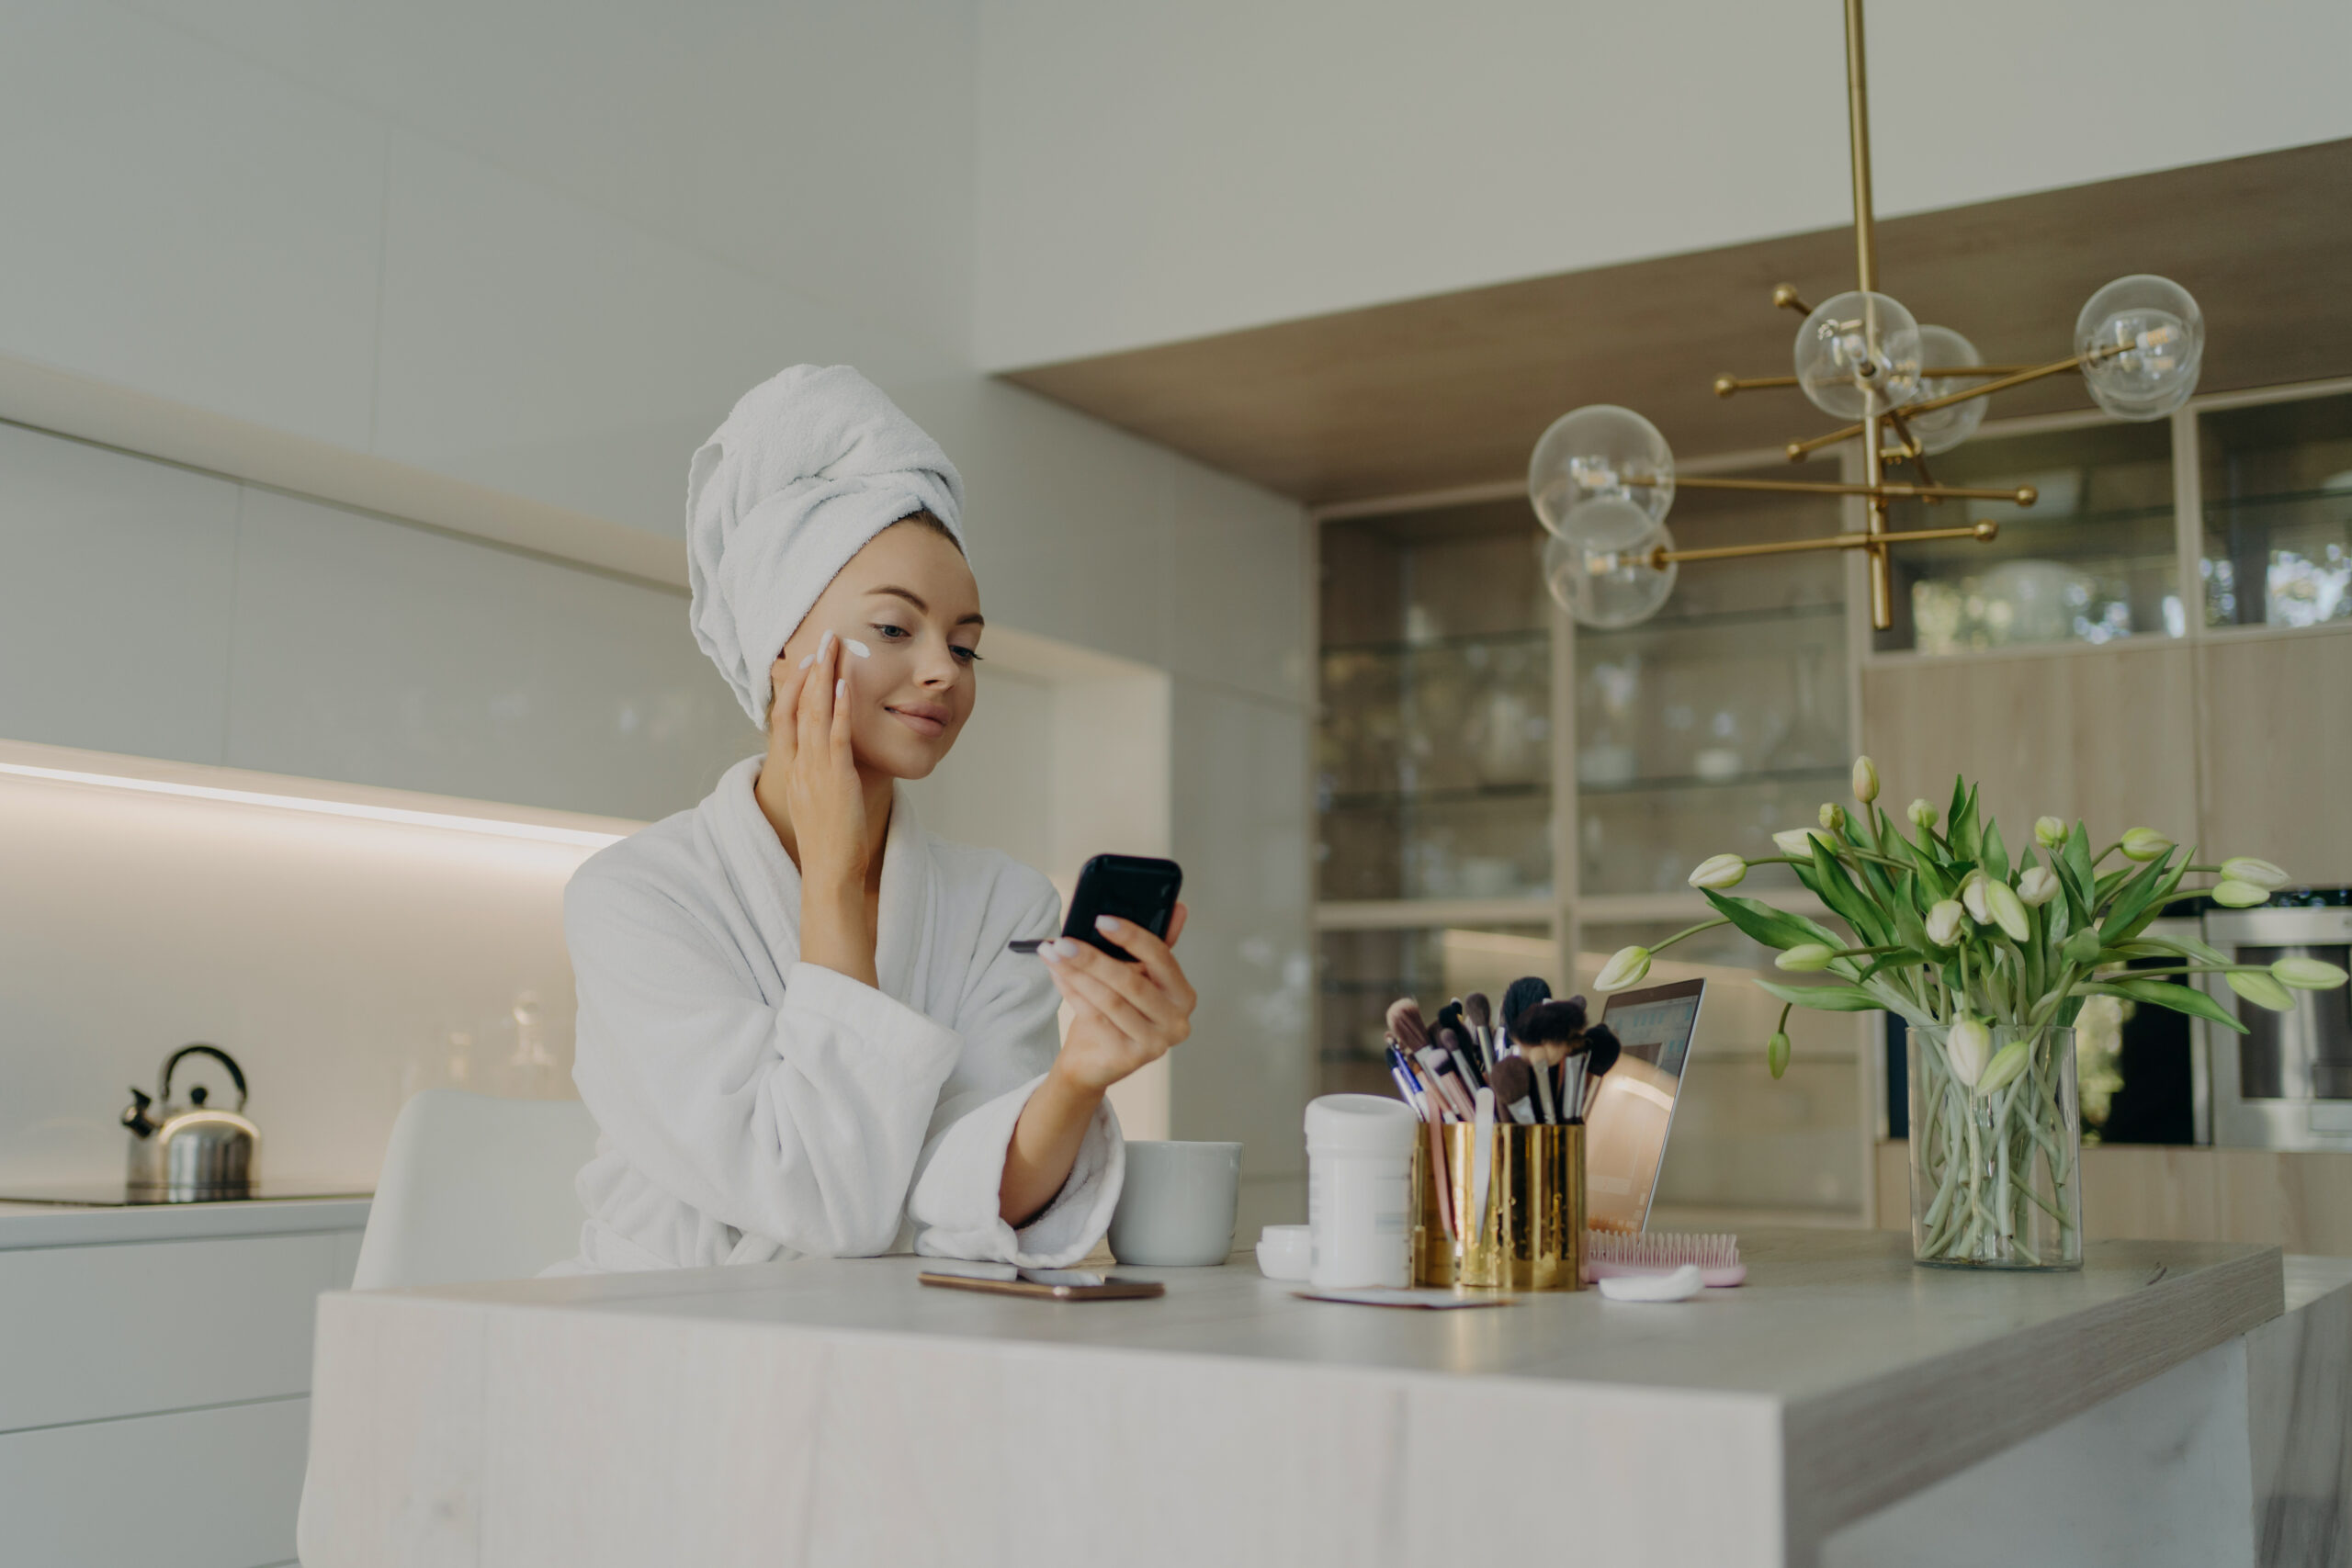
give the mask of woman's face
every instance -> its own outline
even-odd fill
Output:
[[[854,752],[860,765],[893,778],[926,777],[951,749],[975,705],[977,650],[983,626],[976,581],[957,546],[926,524],[901,522],[876,535],[833,580],[788,641],[771,673],[778,691],[804,657],[815,654],[827,630],[845,644],[839,668],[846,680]]]

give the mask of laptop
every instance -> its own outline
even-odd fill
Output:
[[[1599,1081],[1586,1110],[1587,1223],[1589,1228],[1636,1233],[1645,1228],[1706,983],[1696,979],[1614,993],[1608,998],[1600,1020],[1619,1037],[1623,1052],[1618,1062]]]

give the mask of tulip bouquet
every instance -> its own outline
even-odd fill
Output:
[[[1726,923],[1777,952],[1781,971],[1822,974],[1823,984],[1758,983],[1785,1005],[1766,1053],[1774,1077],[1786,1069],[1790,1008],[1894,1011],[1909,1024],[1914,1253],[1923,1262],[2002,1267],[2078,1267],[2080,1259],[2079,1131],[2073,1030],[2086,1006],[2109,1014],[2123,1001],[2184,1012],[2243,1032],[2236,1018],[2193,981],[2217,974],[2240,998],[2269,1010],[2291,1010],[2294,991],[2345,985],[2345,970],[2304,957],[2244,966],[2199,941],[2148,934],[2168,905],[2200,897],[2234,908],[2261,905],[2289,876],[2274,864],[2245,856],[2206,865],[2157,831],[2139,827],[2098,851],[2085,827],[2045,816],[2014,855],[1963,779],[1942,812],[1924,798],[1910,803],[1907,835],[1878,804],[1878,772],[1866,757],[1852,769],[1858,813],[1825,804],[1815,827],[1774,835],[1781,855],[1759,860],[1716,854],[1690,874],[1718,914],[1657,944],[1658,949]],[[1754,864],[1787,863],[1846,931],[1731,892]],[[1614,953],[1595,983],[1604,992],[1637,984],[1657,950],[1634,946]],[[2215,879],[2189,888],[2191,874]]]

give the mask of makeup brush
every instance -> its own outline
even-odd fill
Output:
[[[1463,1017],[1463,1007],[1459,999],[1452,999],[1441,1008],[1430,1021],[1429,1030],[1430,1039],[1442,1043],[1444,1032],[1452,1030],[1464,1045],[1468,1043],[1470,1036]]]
[[[1537,1099],[1546,1122],[1564,1119],[1571,1112],[1566,1102],[1555,1098],[1553,1077],[1585,1031],[1585,1010],[1580,1001],[1555,1001],[1547,999],[1532,1004],[1520,1014],[1513,1032],[1521,1051],[1541,1067],[1537,1079]]]
[[[1496,1096],[1491,1088],[1480,1088],[1476,1098],[1474,1122],[1470,1233],[1474,1240],[1482,1238],[1487,1218],[1487,1200],[1491,1183],[1493,1155],[1493,1131],[1496,1120]]]
[[[1622,1045],[1616,1035],[1604,1024],[1594,1024],[1584,1032],[1587,1058],[1585,1077],[1580,1086],[1577,1115],[1580,1118],[1599,1080],[1616,1064],[1622,1054]]]
[[[1534,1073],[1529,1062],[1521,1056],[1507,1055],[1497,1060],[1490,1077],[1490,1085],[1499,1104],[1517,1124],[1532,1124],[1536,1119],[1534,1100]]]
[[[1513,981],[1507,988],[1504,996],[1501,1018],[1514,1041],[1522,1038],[1520,1018],[1529,1008],[1550,998],[1552,994],[1548,982],[1538,976],[1527,976]]]
[[[1419,1052],[1430,1043],[1430,1036],[1418,1002],[1410,997],[1399,998],[1389,1005],[1385,1019],[1388,1036],[1395,1041],[1409,1059],[1418,1059]]]
[[[1397,1088],[1401,1099],[1412,1109],[1419,1119],[1428,1121],[1429,1113],[1418,1087],[1410,1073],[1402,1054],[1392,1040],[1387,1046],[1387,1058],[1392,1077]]]
[[[1425,1081],[1434,1087],[1442,1098],[1451,1120],[1468,1120],[1474,1110],[1469,1091],[1459,1076],[1451,1058],[1439,1047],[1430,1045],[1423,1048],[1418,1057],[1425,1072]]]
[[[1434,1043],[1453,1058],[1466,1085],[1474,1089],[1484,1085],[1485,1076],[1476,1064],[1473,1052],[1461,1032],[1453,1026],[1442,1024],[1434,1032]]]
[[[1478,1048],[1482,1063],[1490,1075],[1498,1060],[1492,1034],[1492,1013],[1490,1000],[1484,992],[1472,991],[1463,998],[1464,1017],[1474,1043]]]

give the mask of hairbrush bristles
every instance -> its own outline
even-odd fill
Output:
[[[1588,1229],[1584,1237],[1583,1278],[1588,1281],[1612,1277],[1667,1274],[1687,1264],[1700,1268],[1704,1284],[1724,1289],[1743,1283],[1746,1274],[1736,1235],[1688,1235],[1670,1233],[1625,1234]]]
[[[1419,1004],[1413,998],[1402,998],[1391,1003],[1387,1010],[1385,1022],[1389,1037],[1409,1055],[1428,1045],[1430,1040]]]

